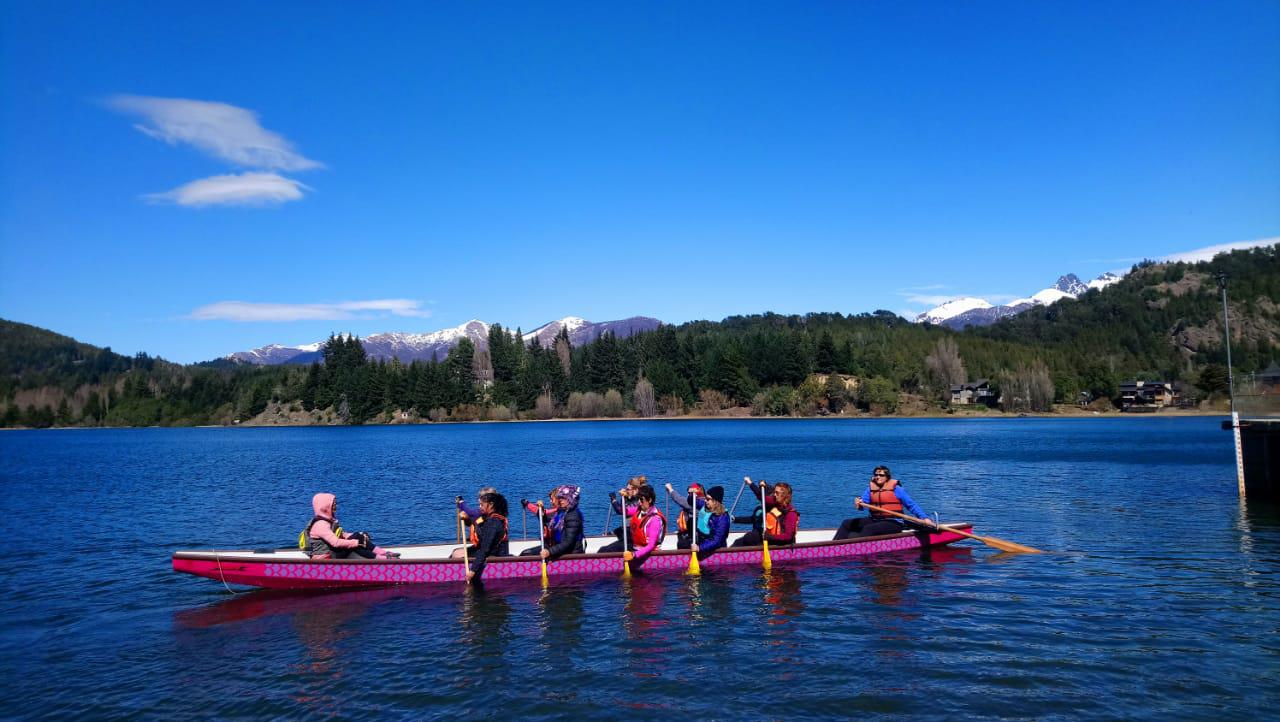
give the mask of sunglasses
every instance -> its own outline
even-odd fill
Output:
[[[884,473],[878,472],[874,473],[873,472],[873,477],[887,477],[888,475]]]

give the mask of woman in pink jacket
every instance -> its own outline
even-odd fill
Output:
[[[368,559],[379,558],[398,558],[399,554],[373,546],[368,534],[344,532],[336,517],[337,502],[335,495],[327,493],[318,493],[313,498],[313,517],[306,530],[306,545],[303,550],[313,559],[344,559],[354,556]]]

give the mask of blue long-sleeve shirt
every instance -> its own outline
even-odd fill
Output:
[[[912,515],[918,518],[928,518],[928,515],[919,507],[906,490],[905,486],[899,481],[893,492],[902,503],[905,509]],[[861,497],[861,501],[865,504],[871,504],[871,490],[869,485]]]
[[[474,520],[482,515],[478,508],[473,508],[465,502],[455,502],[458,510],[466,513],[470,520]]]
[[[730,528],[730,519],[727,513],[711,515],[709,522],[711,533],[706,539],[699,539],[698,548],[699,553],[706,553],[725,546]]]

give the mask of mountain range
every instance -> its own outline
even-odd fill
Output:
[[[1035,307],[1051,305],[1064,298],[1077,298],[1092,289],[1102,289],[1120,280],[1121,276],[1111,272],[1107,272],[1086,283],[1073,273],[1061,276],[1053,286],[1043,289],[1029,297],[1016,299],[1006,304],[995,305],[984,299],[975,297],[962,297],[950,300],[915,317],[915,322],[942,325],[959,331],[968,326],[985,326]]]
[[[428,333],[411,333],[395,332],[379,333],[360,339],[369,358],[387,360],[394,358],[406,364],[415,360],[426,361],[434,358],[443,359],[451,348],[465,337],[480,349],[487,348],[490,323],[474,319],[458,326]],[[657,329],[662,323],[657,319],[640,316],[606,322],[592,322],[576,316],[569,316],[547,323],[521,336],[527,345],[535,339],[544,347],[552,343],[562,329],[567,330],[570,341],[575,347],[591,342],[608,331],[623,339],[637,333]],[[225,358],[235,362],[256,365],[309,364],[322,359],[324,340],[315,343],[293,346],[272,344],[251,350],[232,353]]]

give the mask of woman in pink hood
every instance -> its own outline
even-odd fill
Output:
[[[307,529],[307,544],[305,551],[312,559],[343,559],[356,556],[368,559],[377,558],[397,558],[400,554],[372,546],[367,534],[343,532],[336,516],[337,501],[335,495],[328,493],[318,493],[313,498],[313,509],[314,515]]]

